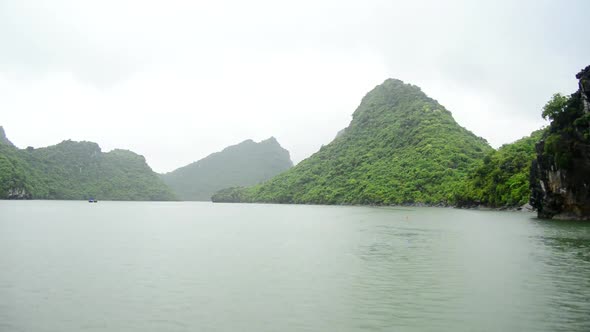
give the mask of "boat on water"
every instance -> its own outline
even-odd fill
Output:
[[[87,201],[90,203],[96,203],[99,201],[97,199],[91,198]]]

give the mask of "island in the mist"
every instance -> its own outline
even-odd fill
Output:
[[[7,139],[2,127],[0,127],[0,199],[49,199],[82,200],[93,198],[104,200],[176,200],[175,196],[159,177],[147,164],[144,157],[127,150],[114,150],[106,153],[102,152],[98,144],[91,142],[64,141],[56,145],[43,148],[35,148],[18,149]]]
[[[425,94],[417,87],[392,78],[368,92],[354,114],[350,125],[339,133],[333,141],[292,169],[257,186],[226,188],[216,193],[211,199],[215,202],[252,202],[330,204],[419,205],[446,205],[464,207],[482,206],[500,208],[523,206],[529,202],[531,195],[530,175],[532,162],[537,156],[536,143],[548,137],[551,141],[555,125],[534,132],[529,136],[495,150],[484,140],[458,125],[448,110]],[[568,118],[565,122],[576,123],[577,151],[571,153],[577,156],[568,170],[576,180],[584,176],[587,182],[590,171],[587,155],[579,151],[587,146],[588,111],[578,107],[575,119]],[[578,181],[578,186],[586,186],[574,191],[579,196],[588,195],[587,183]],[[587,209],[590,205],[586,200],[576,198]],[[578,99],[589,100],[581,93]],[[577,103],[574,95],[569,103]],[[542,211],[541,204],[533,204]],[[555,151],[567,151],[558,147]],[[555,178],[555,174],[545,177]]]
[[[276,138],[272,137],[257,143],[252,140],[247,140],[235,145],[227,147],[221,151],[212,154],[198,161],[172,171],[161,176],[164,181],[180,199],[190,201],[210,201],[213,194],[221,189],[236,186],[251,186],[271,178],[287,170],[293,166],[289,152],[281,146]]]

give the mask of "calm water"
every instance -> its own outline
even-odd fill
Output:
[[[205,203],[160,203],[32,201],[26,202],[0,201],[0,331],[405,331],[590,331],[590,223],[540,221],[531,214],[430,208],[385,208],[215,204]]]

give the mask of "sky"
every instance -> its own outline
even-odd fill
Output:
[[[50,146],[66,139],[97,142],[105,152],[118,147],[142,154],[156,172],[167,172],[247,139],[262,140],[274,136],[290,153],[295,164],[330,142],[339,130],[347,126],[363,95],[389,77],[420,86],[424,92],[450,110],[459,124],[487,140],[494,147],[514,141],[547,124],[540,116],[542,106],[557,92],[568,94],[577,90],[576,72],[590,64],[590,41],[587,36],[587,14],[590,10],[589,0],[404,1],[307,1],[173,1],[106,0],[98,1],[54,0],[50,1],[0,0],[0,122],[11,141],[20,148]]]

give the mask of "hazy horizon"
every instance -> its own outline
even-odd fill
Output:
[[[0,108],[3,112],[0,121],[11,141],[20,148],[52,145],[67,139],[97,142],[105,152],[115,148],[128,149],[145,156],[149,165],[159,173],[168,172],[248,139],[258,142],[274,135],[296,164],[333,139],[338,131],[346,127],[364,95],[387,78],[395,78],[417,86],[452,112],[457,123],[487,140],[495,148],[529,134],[545,124],[540,115],[541,109],[554,92],[573,93],[578,85],[573,75],[588,64],[589,45],[580,38],[590,3],[581,0],[555,3],[548,1],[494,1],[474,3],[464,0],[441,3],[434,1],[374,1],[362,2],[336,1],[284,3],[269,1],[208,3],[116,1],[85,3],[64,0],[47,3],[32,1],[5,1],[0,4],[0,41],[4,47],[0,55]]]

